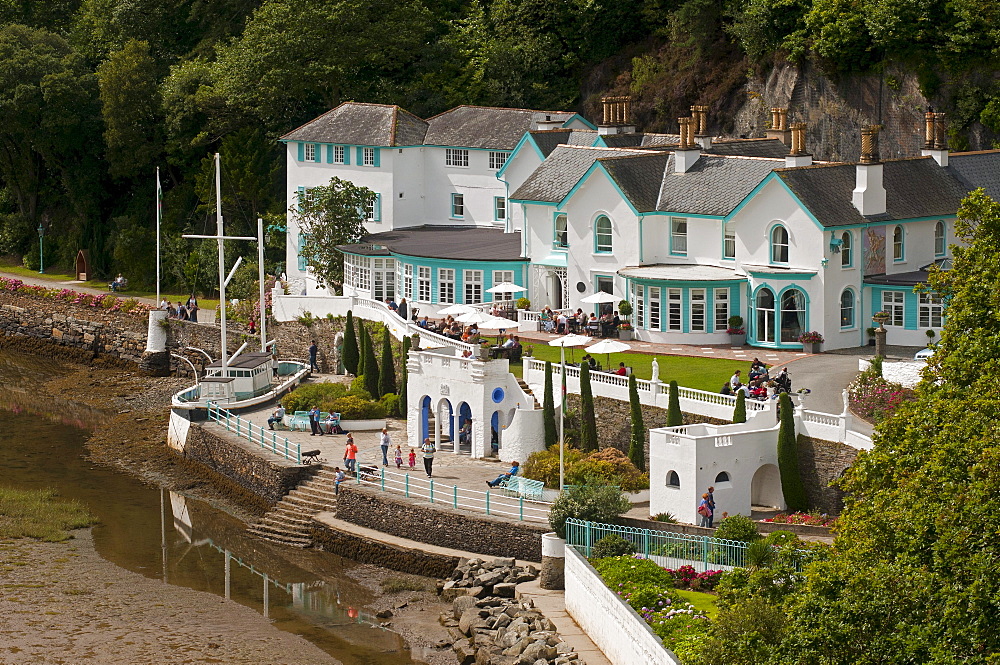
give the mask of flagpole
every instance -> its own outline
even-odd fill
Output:
[[[564,487],[564,414],[567,402],[566,387],[565,345],[560,345],[561,357],[560,361],[561,395],[559,433],[559,472],[560,474],[559,487],[561,493]]]
[[[161,201],[162,195],[160,181],[159,167],[156,167],[156,263],[156,307],[159,308],[161,303],[160,292],[161,271],[160,262],[160,236],[161,214]]]

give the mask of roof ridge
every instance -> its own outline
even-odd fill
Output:
[[[597,134],[596,130],[587,129],[569,128],[553,128],[551,129],[546,129],[530,130],[531,135],[532,134],[553,133],[558,132],[581,132]]]
[[[349,102],[342,102],[342,103],[318,116],[298,126],[282,135],[278,139],[279,141],[292,134],[316,122],[337,110]]]
[[[669,151],[657,150],[647,150],[623,149],[622,150],[631,153],[626,155],[612,155],[597,159],[602,162],[616,160],[623,160],[634,159],[645,156],[646,157],[657,157],[666,156],[668,159],[671,153]]]
[[[647,149],[629,148],[612,148],[605,146],[587,146],[567,144],[557,144],[556,149],[563,147],[573,149],[590,150],[610,152],[626,152],[640,154],[654,154],[659,151]]]
[[[428,121],[463,108],[509,111],[532,113],[566,114],[573,115],[577,113],[573,111],[557,110],[547,110],[493,106],[476,105],[466,104],[462,104],[429,117],[426,120]]]
[[[973,151],[955,152],[951,152],[950,157],[969,155],[992,154],[996,153],[1000,153],[1000,149],[987,149],[985,150]]]

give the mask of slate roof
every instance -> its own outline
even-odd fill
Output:
[[[532,138],[544,157],[548,157],[559,144],[585,146],[592,146],[597,137],[597,133],[592,130],[563,129],[555,130],[540,130],[531,132]]]
[[[521,232],[505,233],[502,229],[485,227],[444,225],[425,225],[366,235],[358,244],[341,245],[336,248],[345,253],[372,255],[400,254],[414,257],[478,261],[528,261],[521,257]]]
[[[628,156],[603,158],[599,161],[632,204],[640,212],[648,212],[656,210],[657,203],[664,171],[671,158],[670,154],[665,152],[651,152],[647,154],[638,154],[632,153]]]
[[[567,121],[574,116],[574,112],[560,111],[536,111],[532,110],[474,106],[460,106],[427,119],[428,129],[423,141],[425,145],[450,146],[504,150],[512,150],[526,133],[532,129],[534,121],[547,119]]]
[[[644,155],[640,152],[602,148],[579,147],[559,145],[510,197],[511,200],[520,201],[561,202],[598,158],[611,157],[630,155]]]
[[[346,102],[281,137],[284,141],[310,141],[339,144],[389,147],[422,144],[428,128],[427,122],[397,106],[350,102]]]
[[[852,193],[856,183],[856,166],[852,164],[819,165],[786,169],[779,169],[775,172],[823,226],[834,227],[877,221],[901,220],[924,217],[954,215],[969,188],[929,157],[923,157],[884,161],[883,180],[887,195],[887,212],[881,215],[863,216],[852,203]]]
[[[782,158],[789,154],[789,149],[783,142],[778,139],[738,139],[713,141],[710,150],[706,151],[707,154],[724,155],[731,155],[770,158]]]
[[[601,139],[606,147],[617,148],[627,148],[654,147],[675,146],[679,141],[679,135],[671,134],[634,133],[630,134],[614,134],[602,135]]]
[[[984,188],[987,194],[996,201],[1000,201],[1000,150],[985,151],[964,153],[953,153],[949,155],[949,166],[945,169],[957,178],[970,190],[980,187]]]
[[[686,173],[674,173],[674,158],[672,154],[663,174],[656,211],[726,216],[773,170],[784,166],[784,160],[703,154]]]
[[[691,280],[708,281],[728,281],[736,279],[746,279],[745,275],[737,272],[734,268],[697,264],[651,264],[640,266],[628,266],[618,270],[618,275],[640,279],[671,280],[687,281]]]

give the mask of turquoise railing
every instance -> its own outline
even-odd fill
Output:
[[[297,464],[302,464],[301,443],[292,443],[285,437],[279,437],[275,431],[265,429],[209,401],[207,406],[208,417],[210,421],[215,422],[224,427],[228,431],[248,440],[252,443],[260,445],[260,447]]]

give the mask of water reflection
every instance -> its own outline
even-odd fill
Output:
[[[84,457],[85,427],[100,422],[101,413],[69,403],[40,404],[32,395],[32,384],[65,369],[50,362],[0,351],[0,384],[6,389],[0,400],[0,453],[3,457],[2,485],[25,489],[54,488],[64,497],[80,500],[101,521],[93,530],[95,547],[102,557],[124,568],[177,585],[221,595],[259,611],[281,629],[300,635],[348,665],[383,665],[413,663],[400,636],[375,626],[373,619],[357,610],[372,600],[369,592],[344,574],[357,564],[326,553],[275,547],[246,535],[243,523],[205,503],[143,484],[134,478],[91,463]]]

